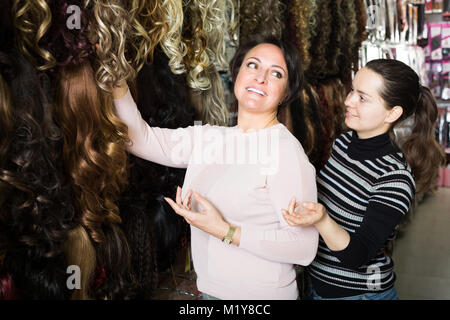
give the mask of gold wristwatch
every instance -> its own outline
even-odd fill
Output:
[[[235,226],[230,225],[229,229],[227,233],[222,240],[223,243],[227,244],[231,244],[232,242],[232,238],[235,232],[236,228]]]

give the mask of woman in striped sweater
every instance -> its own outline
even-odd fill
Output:
[[[443,159],[442,151],[434,136],[434,127],[437,116],[437,105],[429,89],[422,86],[416,73],[404,63],[394,60],[379,59],[371,61],[357,73],[353,81],[353,87],[345,102],[347,108],[345,122],[351,131],[342,134],[334,141],[331,157],[317,176],[318,203],[307,202],[302,204],[291,201],[288,211],[284,211],[284,217],[291,226],[315,226],[320,233],[319,248],[316,258],[306,270],[309,281],[309,295],[311,299],[331,299],[364,300],[398,299],[394,284],[393,262],[383,248],[411,207],[415,194],[428,192],[435,183],[439,166]],[[391,139],[394,135],[393,129],[398,123],[410,117],[415,117],[412,132],[396,145]]]

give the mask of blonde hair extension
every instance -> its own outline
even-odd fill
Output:
[[[14,25],[18,32],[17,43],[18,47],[31,62],[40,70],[46,70],[56,66],[56,60],[50,52],[40,47],[38,43],[50,27],[52,19],[51,9],[45,0],[13,0],[12,12],[14,19]],[[37,60],[35,54],[37,54],[39,58],[43,59],[44,63]]]
[[[205,18],[203,27],[207,36],[207,45],[206,50],[209,56],[210,61],[213,63],[217,70],[222,71],[226,70],[228,66],[225,56],[225,33],[228,29],[226,14],[226,4],[227,0],[215,0],[207,2],[207,6],[200,6],[201,13]]]
[[[163,34],[160,44],[163,51],[169,59],[169,66],[173,74],[181,74],[186,72],[186,66],[183,59],[187,53],[187,49],[186,45],[182,40],[182,31],[184,15],[183,10],[182,1],[176,0],[164,0],[165,4],[163,7],[165,10],[165,20],[167,21],[169,28],[166,33]]]
[[[71,300],[85,300],[92,299],[91,288],[97,264],[96,251],[87,232],[83,226],[78,226],[78,227],[68,232],[68,238],[66,244],[66,257],[68,265],[74,265],[80,267],[81,279],[81,288],[74,291],[71,297]]]
[[[95,73],[97,84],[105,91],[110,92],[110,88],[118,85],[121,81],[131,79],[135,77],[136,73],[131,64],[126,57],[126,41],[129,36],[131,27],[129,13],[126,11],[123,0],[87,0],[86,5],[93,13],[94,17],[90,22],[91,42],[98,43],[97,58],[99,65]]]
[[[203,9],[209,0],[191,0],[184,7],[185,16],[183,28],[183,32],[184,40],[187,46],[187,52],[184,60],[188,71],[187,76],[187,84],[193,89],[204,90],[208,90],[211,86],[210,80],[207,76],[206,71],[212,65],[210,61],[208,53],[206,52],[207,44],[207,35],[204,29],[205,18]]]
[[[201,92],[201,102],[202,106],[200,112],[201,119],[207,123],[212,125],[216,125],[227,126],[229,122],[230,116],[228,109],[225,103],[225,99],[222,81],[220,76],[218,72],[215,68],[211,68],[207,70],[207,75],[209,79],[211,84],[211,88],[209,90]]]
[[[140,70],[144,64],[150,64],[153,60],[153,53],[155,48],[162,39],[170,27],[170,21],[166,17],[168,1],[157,1],[135,0],[129,1],[130,6],[129,10],[131,17],[131,23],[132,29],[129,41],[130,42],[134,52],[130,56],[134,57],[133,62],[137,73]]]

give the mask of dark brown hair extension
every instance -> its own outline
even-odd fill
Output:
[[[356,43],[354,43],[352,50],[352,61],[353,71],[356,73],[358,69],[359,52],[359,48],[360,48],[363,41],[366,40],[367,36],[366,23],[367,25],[367,13],[365,5],[364,0],[355,0],[355,9],[357,24]]]
[[[343,29],[345,30],[343,33],[340,45],[340,49],[341,53],[338,60],[339,68],[339,77],[343,83],[350,85],[351,81],[352,71],[352,57],[355,43],[357,42],[357,21],[354,1],[350,0],[348,1],[342,1],[341,6],[342,13],[343,17]]]
[[[284,19],[283,15],[285,10],[284,4],[278,0],[257,0],[253,1],[240,1],[239,28],[240,28],[239,35],[240,43],[245,43],[250,35],[259,35],[265,37],[272,36],[280,39],[282,36],[282,32],[284,29]]]
[[[327,45],[329,42],[332,26],[330,22],[332,19],[332,13],[329,5],[329,1],[325,0],[317,0],[317,12],[319,12],[317,25],[320,26],[317,30],[316,36],[311,39],[310,56],[313,57],[309,66],[305,73],[305,75],[309,82],[315,84],[320,80],[325,78],[328,74],[327,61]]]
[[[332,25],[330,37],[328,40],[327,55],[327,73],[328,77],[338,76],[339,70],[339,61],[342,54],[341,49],[341,45],[344,34],[346,32],[345,23],[345,18],[343,17],[341,3],[342,5],[342,1],[349,1],[347,0],[334,0],[329,2],[331,17],[332,17],[331,22]]]

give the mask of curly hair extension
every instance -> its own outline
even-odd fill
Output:
[[[220,125],[224,126],[228,125],[229,120],[230,116],[228,109],[225,103],[225,99],[223,85],[222,80],[218,72],[215,67],[214,67],[207,70],[207,74],[211,84],[211,88],[207,91],[201,91],[201,108],[197,110],[198,114],[202,120],[206,123],[213,125]]]
[[[171,21],[167,19],[167,8],[168,2],[136,0],[128,1],[129,6],[128,11],[130,12],[132,29],[130,33],[130,37],[126,41],[131,44],[130,48],[132,49],[129,54],[134,64],[137,73],[142,68],[143,64],[151,63],[153,59],[153,52],[155,48],[169,30]]]
[[[126,41],[130,34],[131,30],[130,15],[127,11],[123,0],[86,0],[86,7],[93,12],[89,23],[90,37],[91,43],[98,44],[96,63],[98,63],[95,74],[96,80],[100,88],[107,92],[110,92],[110,88],[118,85],[121,81],[131,79],[135,77],[135,71],[126,56]]]
[[[62,172],[60,151],[62,139],[58,129],[54,124],[45,100],[45,90],[42,86],[43,81],[38,75],[35,68],[18,52],[12,51],[9,57],[15,71],[5,75],[5,82],[9,85],[12,105],[14,106],[14,132],[0,172],[0,206],[1,210],[0,225],[0,232],[3,236],[0,249],[7,251],[2,266],[10,274],[19,297],[27,299],[66,299],[69,293],[66,284],[66,264],[64,246],[68,232],[76,223],[76,218],[71,189]]]
[[[164,7],[165,11],[165,19],[168,22],[169,28],[163,36],[161,40],[160,45],[165,54],[170,58],[169,63],[171,71],[175,74],[181,74],[186,72],[186,66],[184,63],[183,59],[187,53],[187,49],[186,45],[182,40],[183,14],[183,8],[182,1],[174,0],[168,0]]]
[[[14,24],[17,30],[18,34],[16,38],[17,45],[28,59],[41,70],[45,70],[52,67],[56,64],[56,60],[50,52],[40,47],[40,41],[50,27],[52,18],[50,7],[45,0],[13,0],[12,12],[14,19]],[[34,58],[37,53],[38,59]]]
[[[317,12],[321,12],[318,17],[317,24],[321,28],[317,28],[317,33],[315,37],[311,38],[311,43],[309,56],[314,57],[311,61],[308,69],[306,69],[305,75],[309,82],[315,84],[320,80],[325,78],[328,72],[327,67],[327,45],[329,41],[332,27],[329,21],[332,21],[332,15],[329,4],[329,1],[323,0],[316,0],[317,8]]]
[[[206,70],[212,66],[209,56],[206,50],[207,46],[207,35],[204,29],[204,20],[206,17],[202,16],[201,6],[206,6],[207,0],[190,0],[184,7],[183,34],[183,40],[187,46],[187,51],[184,60],[188,71],[187,76],[187,83],[191,88],[201,90],[207,90],[212,86],[206,74]]]
[[[93,53],[92,47],[87,35],[87,28],[90,14],[83,6],[85,0],[54,0],[49,2],[52,18],[52,22],[47,32],[40,41],[40,45],[42,49],[50,53],[54,59],[53,64],[47,64],[42,67],[54,73],[54,67],[61,67],[72,63],[75,64],[80,63],[88,59]],[[71,15],[68,11],[69,6],[77,6],[80,11],[80,29],[75,28],[71,29],[67,27],[67,22]]]
[[[351,81],[352,69],[352,57],[354,50],[354,46],[357,40],[357,23],[356,16],[355,5],[354,1],[342,1],[341,6],[342,11],[344,27],[345,32],[343,32],[342,39],[340,45],[340,49],[341,53],[339,56],[338,65],[339,63],[339,72],[338,74],[343,83],[350,85]]]
[[[293,24],[295,28],[290,28],[292,35],[289,37],[294,41],[292,41],[300,52],[301,53],[302,61],[305,70],[308,69],[311,59],[309,54],[309,50],[311,43],[310,39],[311,37],[311,32],[310,28],[311,24],[315,24],[310,20],[316,20],[314,15],[317,9],[316,1],[314,0],[300,1],[302,0],[294,0],[290,2],[290,6],[288,12],[289,22]]]
[[[332,17],[331,21],[332,27],[330,36],[328,40],[327,53],[327,59],[328,57],[327,66],[327,77],[332,77],[338,75],[339,71],[339,61],[342,54],[341,47],[344,35],[342,35],[346,32],[345,27],[345,20],[342,9],[342,3],[346,0],[336,0],[329,2]]]
[[[226,5],[228,25],[228,36],[230,41],[230,45],[234,47],[238,47],[239,43],[239,0],[228,0]]]
[[[282,38],[282,30],[284,30],[284,24],[283,13],[285,10],[285,5],[278,0],[256,0],[254,1],[240,1],[240,33],[239,37],[241,43],[245,42],[250,35],[257,34],[264,36],[273,36],[277,38]]]
[[[63,153],[66,170],[70,173],[81,216],[81,222],[86,228],[93,241],[98,244],[97,253],[97,264],[104,265],[109,274],[103,288],[109,287],[109,294],[104,288],[97,292],[101,295],[105,294],[109,297],[117,297],[118,292],[123,289],[116,286],[123,286],[122,275],[114,273],[128,266],[126,240],[116,226],[122,221],[119,215],[119,210],[116,203],[120,194],[127,182],[126,154],[125,143],[127,139],[125,127],[114,114],[111,96],[97,88],[93,71],[90,62],[86,61],[78,65],[70,65],[60,68],[54,102],[59,121],[63,131],[64,139],[64,148]],[[109,236],[105,236],[105,230],[109,230]],[[125,259],[122,261],[107,259]],[[113,279],[118,280],[114,284]]]
[[[207,43],[206,52],[208,53],[210,61],[212,62],[218,71],[223,71],[227,69],[228,65],[225,56],[225,32],[227,32],[228,28],[226,16],[226,6],[227,0],[216,0],[207,2],[205,6],[200,5],[200,10],[203,17],[205,17],[203,27],[207,36]]]

